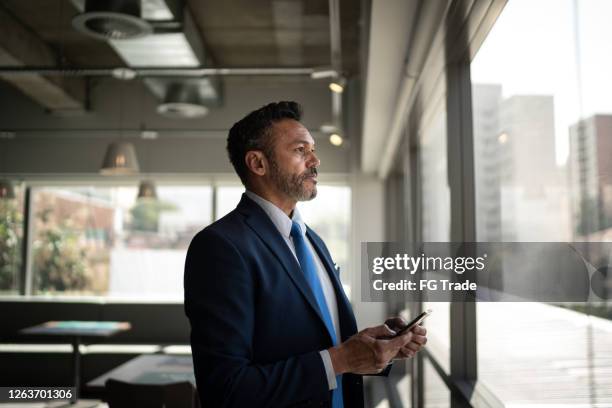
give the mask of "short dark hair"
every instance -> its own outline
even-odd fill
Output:
[[[231,127],[227,140],[227,149],[230,161],[245,187],[248,180],[248,169],[245,162],[245,156],[248,151],[255,150],[262,150],[269,159],[272,153],[272,147],[270,143],[271,128],[274,123],[284,119],[292,119],[300,122],[302,115],[302,108],[297,102],[291,101],[282,101],[277,103],[271,103],[260,108],[250,113]]]

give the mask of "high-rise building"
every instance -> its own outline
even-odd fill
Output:
[[[574,230],[578,236],[584,236],[599,231],[612,228],[612,115],[594,115],[575,124],[570,127],[570,186],[572,194],[573,222]]]
[[[473,130],[475,159],[474,164],[475,168],[476,214],[477,239],[480,241],[493,242],[501,241],[502,236],[501,223],[500,170],[499,111],[502,95],[501,84],[473,84],[472,89],[473,111]]]
[[[567,178],[564,174],[565,169],[557,165],[555,154],[554,105],[553,96],[539,95],[518,95],[503,99],[501,86],[496,84],[475,84],[472,89],[473,101],[473,122],[474,136],[477,238],[481,241],[565,241],[571,238]]]
[[[516,95],[501,101],[499,122],[500,130],[499,141],[501,145],[500,159],[501,165],[502,237],[504,241],[565,241],[571,238],[567,181],[564,168],[557,165],[555,154],[554,97],[546,95]]]

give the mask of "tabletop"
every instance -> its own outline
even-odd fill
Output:
[[[87,386],[93,388],[104,388],[106,380],[110,378],[126,382],[141,384],[163,384],[186,381],[196,385],[192,358],[191,356],[178,355],[151,354],[139,356],[94,379],[87,383]]]
[[[128,330],[132,327],[129,322],[106,321],[48,321],[48,322],[38,325],[20,330],[20,334],[37,335],[50,335],[73,336],[84,336],[107,337],[111,336],[119,332]]]

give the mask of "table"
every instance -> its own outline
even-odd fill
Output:
[[[71,403],[78,401],[80,385],[81,368],[80,367],[80,346],[82,338],[109,337],[114,335],[120,332],[129,330],[131,326],[129,322],[104,321],[48,321],[48,322],[38,325],[20,330],[19,334],[30,335],[53,336],[71,337],[72,341],[73,354],[72,352],[75,395]]]
[[[164,384],[187,381],[196,386],[192,357],[191,356],[177,355],[151,354],[136,357],[108,372],[88,382],[87,386],[98,391],[104,390],[107,379],[113,379],[131,383],[142,384]]]

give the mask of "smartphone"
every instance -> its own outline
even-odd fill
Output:
[[[430,309],[427,309],[421,313],[411,321],[405,327],[398,331],[394,337],[395,337],[399,336],[415,327],[415,326],[419,324],[428,316],[434,311]]]

